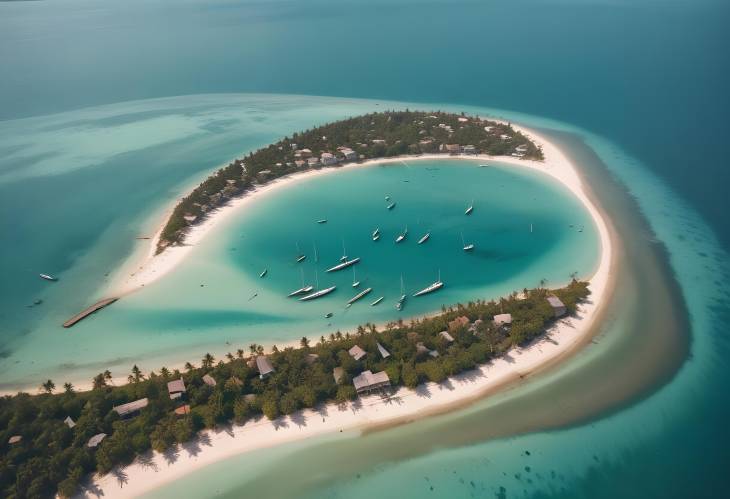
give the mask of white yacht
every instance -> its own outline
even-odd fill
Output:
[[[315,299],[326,295],[330,293],[336,289],[336,286],[332,286],[327,288],[326,288],[304,296],[298,299],[301,301],[307,301]]]
[[[383,301],[384,297],[385,296],[381,296],[373,302],[372,301],[371,306],[375,306],[379,304],[379,303]]]
[[[268,272],[268,269],[264,269],[260,274],[260,276],[258,277],[262,278],[266,276]]]
[[[288,294],[288,297],[292,297],[311,292],[314,288],[312,285],[305,285],[304,282],[304,278],[303,271],[300,267],[302,283],[302,287]]]
[[[401,295],[397,303],[396,304],[396,309],[400,311],[401,310],[403,309],[407,296],[404,291],[403,278],[401,274]]]
[[[55,277],[47,274],[40,273],[42,274],[39,274],[39,277],[45,280],[51,281],[55,281],[59,280]]]
[[[465,215],[470,215],[473,211],[474,207],[473,206],[473,201],[472,199],[472,203],[467,207],[465,211]]]
[[[406,239],[408,232],[408,230],[407,225],[404,231],[404,232],[397,236],[396,240],[395,238],[395,243],[399,243]]]
[[[348,301],[347,304],[350,305],[361,299],[372,291],[372,288],[366,288]]]
[[[326,272],[333,272],[338,271],[358,263],[361,259],[358,257],[350,260],[346,260],[326,270]]]
[[[354,266],[353,268],[353,280],[352,287],[355,288],[359,286],[360,285],[360,281],[356,279],[356,274]]]
[[[430,235],[430,231],[429,231],[420,238],[418,242],[419,245],[424,243],[429,240],[431,233]]]
[[[462,233],[461,235],[463,247],[463,250],[469,252],[467,251],[472,251],[475,247],[475,245],[470,243],[471,244],[466,244]]]
[[[388,210],[392,210],[396,205],[396,202],[391,202],[393,203],[390,203],[387,207]]]
[[[440,269],[439,271],[439,276],[438,280],[425,288],[415,293],[413,296],[416,297],[428,294],[441,289],[444,285],[440,278]]]

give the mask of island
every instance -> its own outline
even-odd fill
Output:
[[[73,497],[92,471],[103,475],[151,450],[163,453],[173,446],[192,440],[199,431],[233,423],[240,425],[264,417],[272,420],[324,404],[343,406],[358,397],[375,393],[381,397],[402,396],[397,387],[414,388],[425,382],[439,383],[505,355],[509,351],[532,343],[563,317],[572,315],[589,294],[587,282],[575,280],[561,289],[528,288],[496,301],[477,301],[444,309],[441,313],[409,323],[391,322],[382,331],[368,323],[353,332],[320,337],[316,344],[303,336],[299,347],[273,348],[266,355],[263,346],[254,344],[227,354],[222,360],[206,353],[197,366],[188,361],[183,370],[162,368],[146,374],[133,365],[126,384],[114,385],[109,370],[96,375],[91,391],[77,391],[71,383],[65,383],[59,394],[52,379],[42,384],[37,395],[24,393],[0,398],[0,449],[0,490],[4,497]]]
[[[345,429],[359,429],[455,408],[538,372],[577,349],[589,339],[599,320],[599,312],[612,288],[611,267],[613,260],[611,240],[604,218],[589,196],[574,165],[556,146],[533,131],[512,124],[457,114],[436,112],[392,111],[352,118],[299,133],[236,160],[209,177],[177,204],[150,247],[150,267],[137,272],[131,291],[162,275],[164,258],[172,254],[167,270],[190,248],[192,232],[200,236],[213,221],[296,177],[323,174],[341,167],[356,168],[402,160],[450,157],[513,165],[549,175],[569,188],[591,214],[600,235],[601,252],[599,265],[589,280],[573,278],[563,287],[522,289],[494,301],[475,296],[469,303],[448,306],[430,315],[381,325],[364,324],[348,332],[336,332],[315,340],[303,336],[298,345],[268,346],[256,344],[231,346],[231,352],[206,353],[201,360],[144,372],[135,364],[125,380],[105,369],[89,381],[64,382],[62,388],[50,379],[41,384],[38,394],[21,393],[0,397],[0,447],[0,491],[6,496],[73,496],[91,480],[93,489],[107,495],[136,496],[205,465],[242,452]],[[212,444],[193,457],[181,457],[161,473],[147,463],[162,463],[167,451],[202,434]],[[122,467],[130,480],[122,490],[111,472]],[[304,428],[285,422],[303,418],[309,422]],[[425,389],[431,396],[418,396]]]
[[[411,111],[406,110],[372,113],[328,124],[298,133],[251,153],[244,158],[236,159],[205,180],[177,204],[157,239],[156,250],[158,254],[171,245],[182,243],[191,227],[201,223],[209,214],[232,199],[243,195],[254,186],[262,185],[281,177],[306,170],[340,166],[370,160],[393,158],[405,155],[425,155],[429,154],[509,156],[527,160],[543,160],[542,149],[510,124],[452,113]]]

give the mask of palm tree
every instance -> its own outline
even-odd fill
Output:
[[[201,362],[201,364],[204,369],[208,369],[212,367],[214,360],[214,358],[210,353],[206,353]]]
[[[542,278],[539,282],[540,289],[541,288],[542,288],[546,285],[547,281],[547,279],[546,278]]]
[[[92,385],[92,389],[96,390],[105,387],[107,383],[105,373],[100,373],[93,378]]]
[[[65,393],[72,394],[70,393],[74,393],[74,389],[73,385],[69,382],[65,382],[63,386],[65,391]]]
[[[110,371],[109,370],[105,370],[103,374],[103,379],[105,383],[111,383],[112,381],[112,375]]]
[[[230,352],[229,351],[226,355],[226,357],[229,361],[233,361],[234,359],[234,355]]]
[[[46,382],[42,383],[41,387],[40,385],[40,390],[43,391],[48,394],[52,393],[55,388],[55,383],[50,379],[49,378]]]
[[[252,355],[256,354],[257,350],[257,346],[259,346],[255,343],[249,345],[249,348]]]
[[[162,377],[166,379],[169,378],[170,374],[170,372],[167,368],[163,366],[160,370],[160,373]]]
[[[192,372],[195,368],[195,367],[192,363],[188,362],[186,362],[184,366],[186,370],[188,373]]]
[[[300,344],[302,348],[307,349],[309,348],[309,343],[310,343],[307,337],[305,336],[303,336],[300,341]]]
[[[139,383],[140,381],[144,379],[144,375],[136,364],[135,364],[131,370],[132,374],[132,378],[135,383]]]
[[[256,353],[259,355],[263,355],[264,351],[264,347],[261,345],[257,345],[257,348]]]
[[[236,352],[238,358],[241,359],[243,358],[244,354],[244,350],[239,348]]]

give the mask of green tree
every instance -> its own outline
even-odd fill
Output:
[[[43,391],[48,394],[52,393],[55,389],[55,383],[50,379],[48,379],[48,380],[41,384],[40,390]]]

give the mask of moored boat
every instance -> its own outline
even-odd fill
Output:
[[[327,223],[327,219],[320,219],[318,220],[317,221],[318,224],[323,224]]]
[[[388,210],[392,210],[396,205],[396,204],[397,203],[394,202],[390,203],[387,207]]]
[[[307,301],[319,298],[328,294],[332,292],[336,289],[336,286],[333,286],[323,289],[299,298],[300,301]]]
[[[375,306],[382,302],[384,298],[384,296],[382,296],[380,297],[371,303],[371,306]]]
[[[439,273],[439,277],[437,281],[417,292],[412,296],[416,297],[425,295],[441,289],[444,285],[440,278],[440,270]]]
[[[348,305],[350,305],[361,299],[372,291],[372,288],[366,288],[366,289],[362,291],[356,295],[347,302]]]
[[[399,234],[395,240],[395,243],[399,243],[406,239],[408,232],[408,230],[407,225],[403,233]]]
[[[262,278],[266,276],[268,272],[268,269],[264,269],[260,274],[260,276],[258,277]]]
[[[461,233],[462,242],[464,251],[472,251],[475,247],[475,245],[470,243],[471,244],[466,244],[463,235],[463,233]]]
[[[40,275],[39,273],[39,277],[45,280],[52,281],[57,281],[58,279],[52,275],[46,274],[41,273]]]
[[[472,199],[472,203],[467,207],[465,211],[465,215],[470,215],[473,211],[474,207],[473,206],[473,201]]]
[[[326,270],[326,272],[333,272],[341,270],[350,266],[356,264],[360,261],[359,257],[350,260],[346,260]]]
[[[425,243],[430,237],[430,232],[428,232],[425,234],[419,239],[418,243],[419,245]]]

